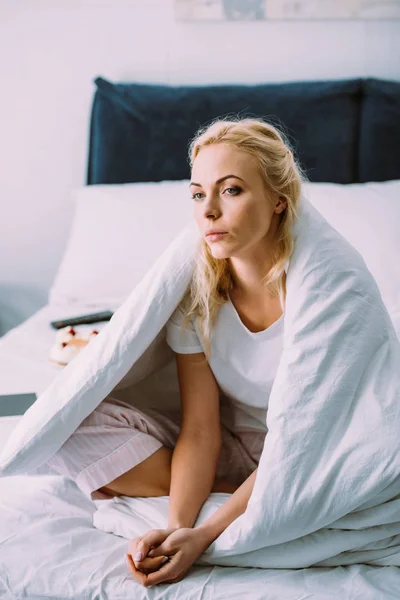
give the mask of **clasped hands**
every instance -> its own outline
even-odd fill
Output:
[[[130,572],[138,582],[147,587],[160,583],[175,583],[181,581],[194,562],[206,549],[212,541],[201,528],[170,528],[151,530],[144,535],[129,541],[128,552],[125,556]]]

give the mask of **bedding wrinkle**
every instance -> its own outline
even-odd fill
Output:
[[[257,423],[264,429],[256,435],[232,418],[232,430],[221,420],[223,442],[218,462],[218,476],[240,486],[257,467],[257,476],[245,512],[227,526],[201,557],[207,564],[271,569],[347,565],[362,562],[400,566],[400,545],[389,558],[381,542],[400,534],[400,522],[397,501],[400,489],[400,410],[400,348],[373,279],[361,257],[303,196],[293,230],[295,243],[288,271],[284,326],[278,352],[257,351],[260,369],[269,377],[271,386],[256,390],[253,377],[246,379],[246,370],[239,373],[230,364],[217,374],[221,389],[227,391],[226,382],[233,386],[232,406],[243,399],[246,410],[261,410]],[[165,407],[180,406],[176,373],[163,368],[172,364],[173,354],[161,332],[185,294],[192,278],[197,241],[190,227],[173,241],[124,304],[118,309],[100,336],[80,354],[72,369],[67,367],[24,415],[2,453],[1,476],[16,475],[49,461],[59,472],[72,478],[91,500],[98,489],[154,452],[154,447],[174,445],[180,430],[179,415]],[[113,521],[96,520],[97,527],[123,534],[131,531],[136,509],[141,507],[141,498],[126,498],[130,503],[100,502],[105,512],[114,507]],[[247,345],[233,344],[223,335],[215,337],[222,355],[238,350],[244,359],[255,360]],[[166,522],[168,497],[148,499],[143,508],[159,507],[157,524]],[[225,494],[210,494],[208,510],[227,499]],[[131,404],[129,409],[114,398],[117,385]],[[91,437],[84,453],[77,454],[84,429]],[[217,315],[231,322],[232,313],[227,303]],[[335,529],[335,521],[346,519],[349,527]],[[171,394],[165,404],[162,392],[164,382]],[[365,515],[358,508],[363,505],[372,505]],[[244,396],[236,396],[241,382]]]

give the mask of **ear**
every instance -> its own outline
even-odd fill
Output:
[[[280,213],[285,209],[287,205],[287,201],[285,197],[283,196],[279,196],[277,202],[275,206],[275,211],[278,215]]]

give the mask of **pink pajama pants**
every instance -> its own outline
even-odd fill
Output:
[[[160,413],[153,409],[139,409],[108,395],[100,404],[79,426],[47,463],[53,469],[62,475],[72,479],[87,497],[93,500],[110,499],[109,495],[98,490],[149,457],[162,446],[174,449],[180,430],[180,411]],[[225,425],[221,424],[222,446],[217,465],[216,478],[230,481],[239,487],[257,467],[264,443],[265,433],[256,431],[231,432]]]

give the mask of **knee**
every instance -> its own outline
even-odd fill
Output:
[[[104,493],[112,497],[117,496],[121,496],[122,494],[118,492],[113,490],[110,487],[104,486],[100,488],[97,491]]]
[[[169,486],[157,485],[156,486],[152,485],[153,486],[146,486],[146,488],[137,489],[133,489],[132,486],[127,486],[122,492],[118,492],[114,490],[112,486],[104,486],[98,489],[97,491],[104,493],[112,497],[118,497],[122,496],[133,497],[154,497],[169,496]]]

